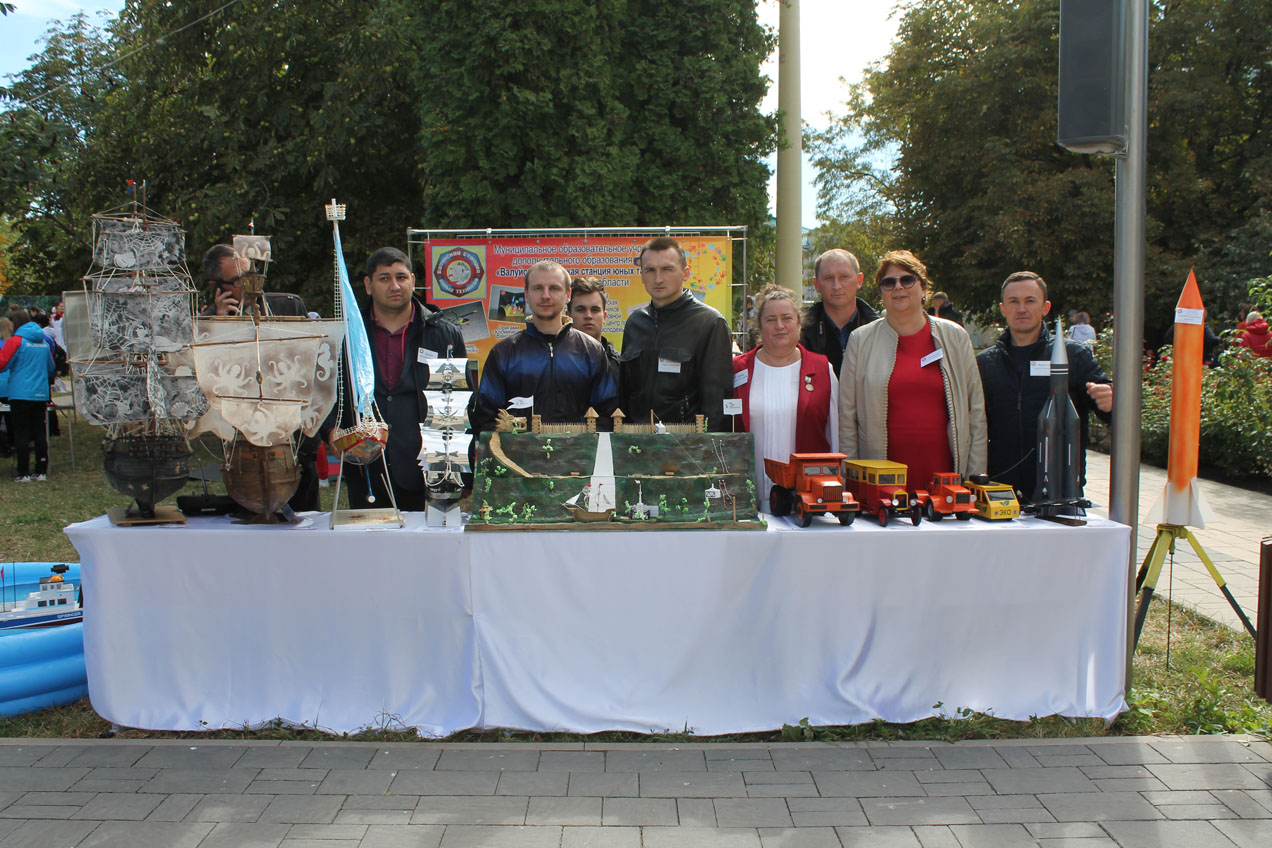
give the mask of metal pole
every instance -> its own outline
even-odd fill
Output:
[[[1115,268],[1114,291],[1115,315],[1114,361],[1114,394],[1109,518],[1131,528],[1128,568],[1128,616],[1126,678],[1128,689],[1132,680],[1133,632],[1137,562],[1137,542],[1141,432],[1142,347],[1144,318],[1145,197],[1146,171],[1148,32],[1148,0],[1130,0],[1126,8],[1125,81],[1126,149],[1116,160]]]
[[[777,183],[776,204],[777,232],[775,283],[802,293],[802,276],[803,272],[801,203],[802,167],[802,129],[800,91],[799,1],[795,0],[782,0],[779,19],[779,58],[778,83],[780,123],[780,134],[787,143],[777,151]]]

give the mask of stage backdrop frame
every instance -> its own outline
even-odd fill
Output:
[[[656,236],[672,236],[685,246],[690,272],[685,286],[724,315],[740,345],[745,331],[745,297],[747,274],[747,226],[669,227],[614,228],[456,229],[407,228],[408,255],[417,273],[416,288],[426,294],[425,299],[453,317],[463,330],[468,355],[482,365],[494,343],[521,330],[525,323],[522,274],[535,260],[550,259],[560,262],[572,275],[599,275],[606,286],[608,303],[604,335],[620,349],[624,324],[631,311],[649,301],[640,280],[637,258],[640,245]],[[734,262],[739,245],[741,250],[741,273]]]

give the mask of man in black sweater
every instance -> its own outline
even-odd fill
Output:
[[[1027,500],[1033,497],[1036,484],[1036,438],[1038,417],[1050,395],[1050,365],[1052,346],[1056,341],[1043,323],[1051,308],[1045,280],[1035,272],[1023,271],[1011,274],[1002,285],[1000,309],[1009,326],[994,346],[978,354],[988,427],[988,474],[993,480],[1011,485]],[[1094,411],[1103,421],[1110,421],[1114,388],[1085,343],[1060,341],[1065,344],[1069,363],[1069,394],[1081,422],[1081,455],[1080,485],[1085,485],[1085,451],[1089,440],[1088,413]]]

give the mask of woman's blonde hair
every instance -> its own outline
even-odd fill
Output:
[[[762,323],[764,308],[768,303],[776,301],[787,301],[792,304],[801,323],[804,316],[804,312],[802,304],[793,290],[774,284],[767,284],[755,298],[754,306],[757,325]]]

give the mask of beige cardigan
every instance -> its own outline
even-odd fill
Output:
[[[846,349],[839,379],[839,449],[850,458],[883,459],[887,457],[887,389],[896,358],[898,335],[884,317],[852,332]],[[964,477],[986,471],[987,453],[987,431],[982,384],[971,341],[963,326],[929,315],[935,346],[945,352],[939,362],[944,378],[949,419],[949,441],[957,472]],[[910,481],[913,487],[924,485],[927,481]]]

